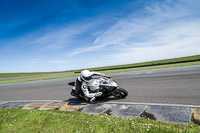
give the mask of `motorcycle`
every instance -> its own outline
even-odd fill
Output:
[[[112,96],[117,97],[115,98],[121,99],[126,98],[128,95],[128,91],[123,88],[118,86],[117,82],[111,77],[105,76],[96,76],[98,77],[93,77],[91,82],[88,84],[89,90],[92,93],[102,92],[102,96],[99,98],[106,98]],[[83,98],[83,96],[80,96],[82,95],[76,93],[75,90],[75,82],[71,82],[67,84],[73,87],[72,88],[71,95],[79,98]]]

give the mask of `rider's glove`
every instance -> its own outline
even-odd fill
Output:
[[[95,97],[100,97],[102,94],[102,92],[99,92],[95,94]]]

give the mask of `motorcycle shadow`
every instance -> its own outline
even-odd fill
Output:
[[[62,101],[65,102],[69,102],[70,104],[77,105],[94,104],[92,103],[90,103],[90,102],[80,98],[71,98],[67,100]],[[114,97],[109,97],[107,98],[97,98],[96,100],[96,104],[100,103],[104,103],[115,100],[120,100],[122,99],[118,99]]]

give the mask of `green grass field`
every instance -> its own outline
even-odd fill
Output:
[[[53,110],[47,111],[34,110],[12,109],[8,109],[0,108],[0,133],[25,133],[29,132],[40,133],[197,133],[200,131],[200,127],[194,124],[185,125],[166,123],[149,120],[142,118],[126,118],[112,117],[105,114],[101,114],[97,116],[76,112],[62,111]]]

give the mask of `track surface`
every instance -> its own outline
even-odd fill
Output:
[[[121,100],[107,99],[108,101],[111,100],[114,102],[128,102],[147,103],[170,104],[196,105],[200,105],[200,66],[193,66],[191,67],[174,68],[157,70],[152,70],[136,72],[131,72],[116,74],[110,74],[110,76],[113,76],[120,86],[126,88],[129,93],[128,98]],[[67,78],[63,79],[59,79],[38,81],[24,82],[18,83],[0,84],[0,101],[31,100],[64,100],[75,99],[70,95],[71,87],[67,85],[69,81],[70,82],[75,80],[75,78]]]

